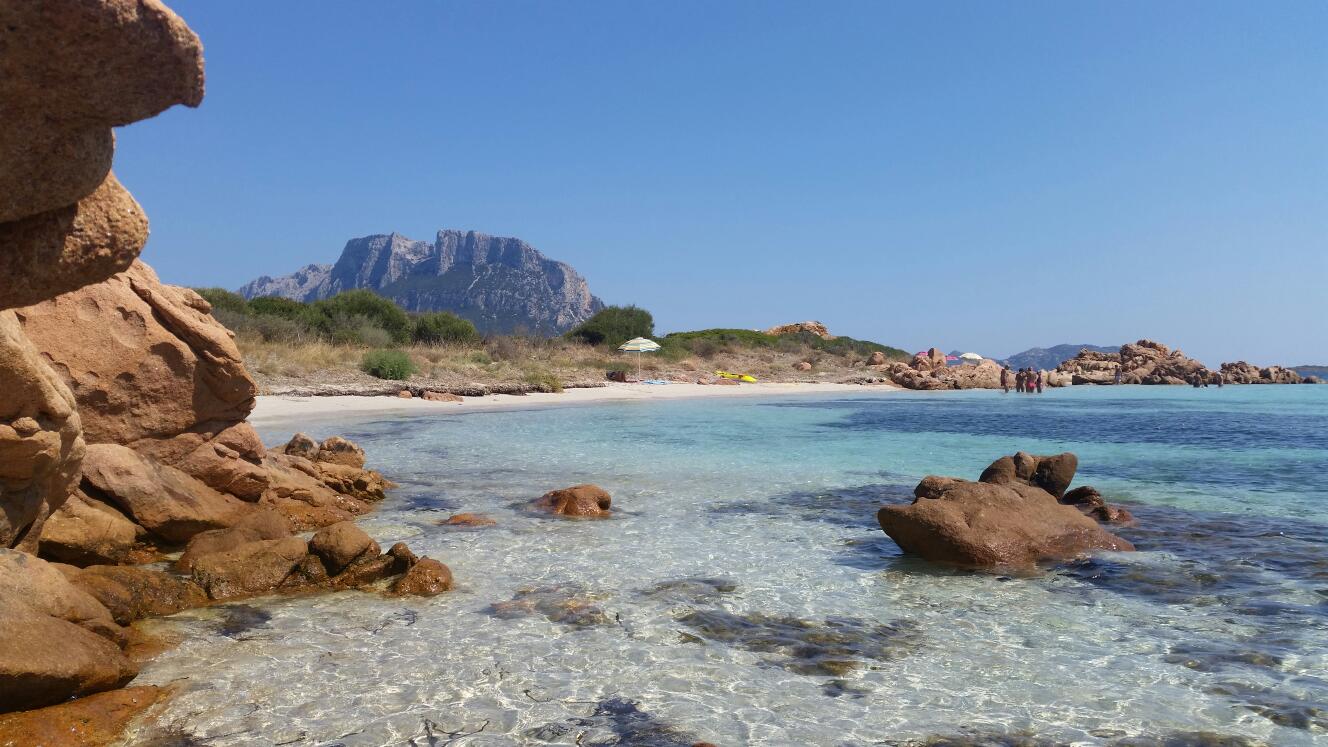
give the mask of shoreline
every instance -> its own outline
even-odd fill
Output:
[[[340,395],[326,396],[259,395],[247,420],[257,427],[268,427],[296,420],[385,415],[412,415],[461,414],[472,412],[632,402],[651,402],[708,398],[734,398],[764,396],[796,396],[820,394],[881,394],[905,391],[902,387],[888,384],[800,383],[761,383],[732,386],[677,383],[662,385],[610,383],[602,387],[567,389],[560,393],[500,394],[464,397],[462,402],[441,402],[391,396]]]

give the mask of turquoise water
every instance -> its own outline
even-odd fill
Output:
[[[301,426],[317,436],[343,432],[364,445],[374,466],[402,484],[363,525],[385,545],[400,540],[452,567],[459,589],[431,600],[399,600],[361,593],[263,600],[186,613],[159,623],[188,638],[145,668],[142,682],[185,681],[164,722],[209,744],[415,744],[850,745],[923,743],[939,734],[966,744],[1150,744],[1214,744],[1222,736],[1275,745],[1328,744],[1328,386],[1183,387],[1072,388],[1034,397],[986,392],[878,392],[861,396],[679,401],[456,414]],[[908,500],[916,480],[930,473],[974,478],[990,461],[1020,449],[1040,453],[1075,450],[1082,466],[1075,484],[1092,484],[1139,517],[1139,527],[1122,531],[1141,552],[1099,556],[1027,578],[943,570],[901,555],[874,523],[876,506]],[[617,518],[604,521],[553,520],[528,514],[522,506],[550,488],[593,481],[613,493]],[[465,531],[434,524],[457,510],[487,513],[499,526]],[[263,433],[270,444],[288,438],[294,425]]]

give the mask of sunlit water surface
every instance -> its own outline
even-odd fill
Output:
[[[1196,390],[1186,387],[1074,388],[1032,397],[989,392],[875,393],[856,397],[638,403],[432,416],[267,428],[264,440],[279,443],[298,427],[320,437],[342,432],[363,444],[376,467],[402,484],[362,525],[385,546],[399,540],[453,568],[458,589],[433,599],[392,599],[365,592],[262,599],[180,614],[155,625],[186,640],[145,667],[139,682],[182,684],[182,693],[142,738],[204,744],[426,744],[839,745],[906,744],[940,735],[987,745],[1026,736],[1041,744],[1214,744],[1221,735],[1278,746],[1328,742],[1328,387],[1250,386]],[[1136,513],[1140,527],[1123,531],[1141,552],[1103,556],[1028,578],[941,570],[902,556],[873,520],[880,503],[906,501],[916,480],[929,473],[975,477],[993,458],[1022,449],[1045,454],[1071,449],[1081,457],[1079,478]],[[521,506],[546,490],[595,481],[613,493],[616,518],[600,521],[555,520],[527,514]],[[498,526],[464,531],[435,524],[460,509],[491,515]]]

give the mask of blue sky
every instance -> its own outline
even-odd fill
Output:
[[[519,237],[579,270],[608,303],[635,303],[654,312],[659,331],[820,319],[837,332],[913,349],[934,345],[1000,356],[1033,346],[1158,338],[1210,363],[1242,357],[1257,363],[1328,362],[1328,3],[1120,2],[798,2],[282,2],[179,0],[171,3],[205,41],[207,100],[119,130],[116,170],[152,218],[152,235],[144,257],[171,283],[230,286],[336,258],[348,237],[393,231],[425,240],[443,226]]]

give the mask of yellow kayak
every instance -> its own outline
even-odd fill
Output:
[[[721,371],[716,371],[714,375],[727,379],[735,380],[748,383],[756,383],[757,379],[754,377],[749,375],[732,373]]]

